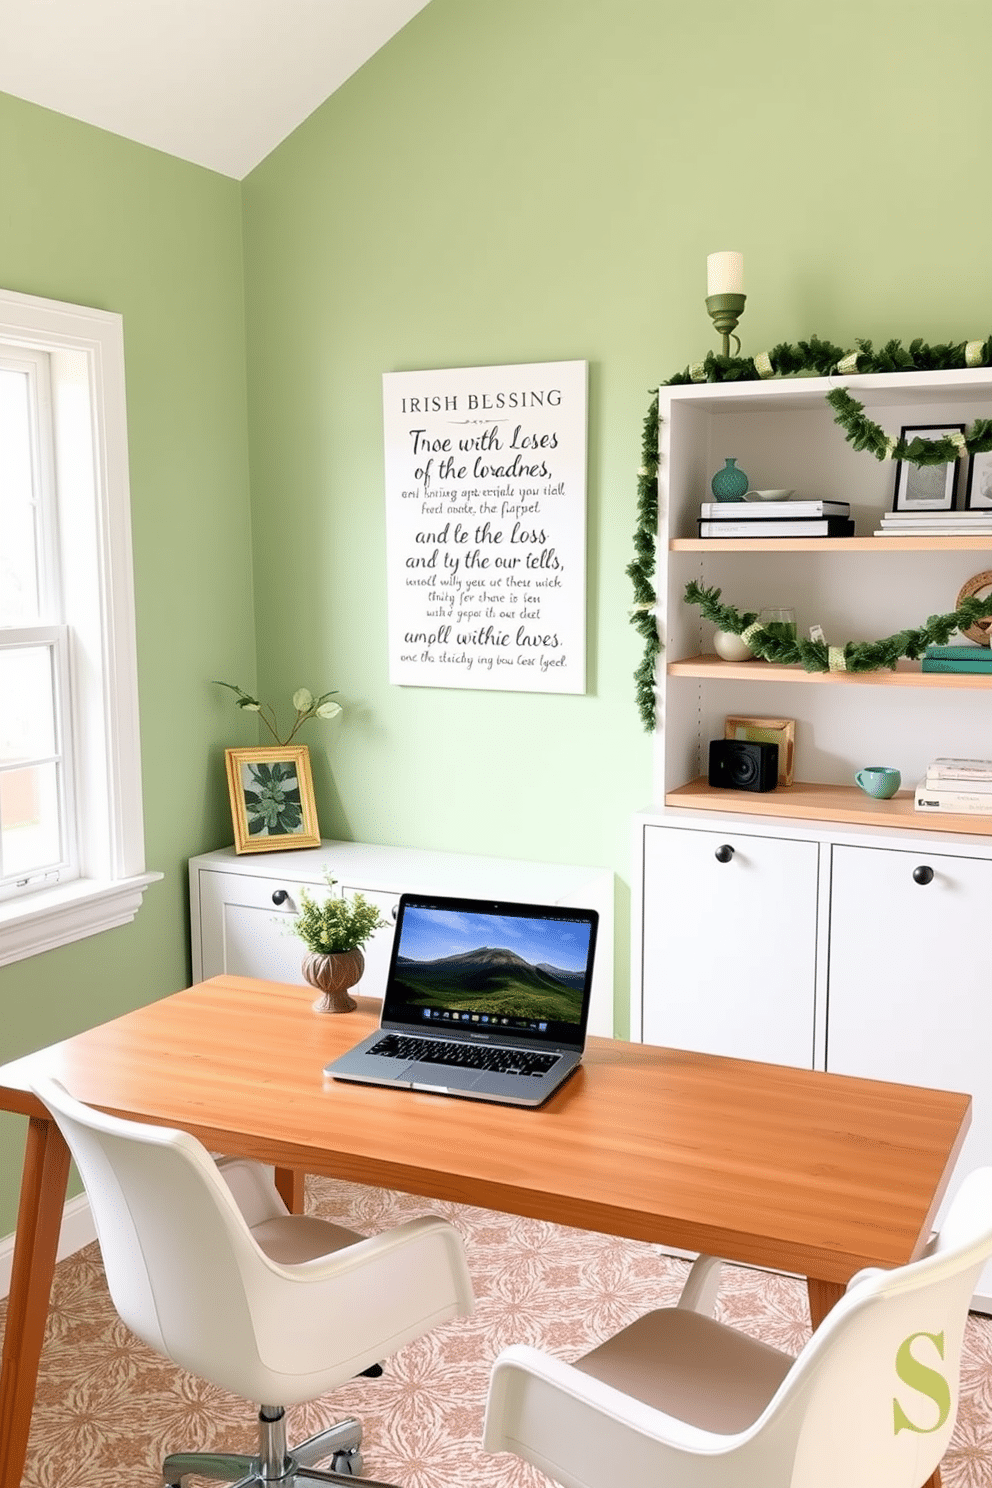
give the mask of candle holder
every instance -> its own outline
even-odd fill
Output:
[[[734,339],[738,355],[741,349],[740,337],[733,334],[743,312],[747,297],[742,293],[720,293],[707,296],[706,303],[707,310],[714,323],[716,329],[722,336],[722,354],[726,357],[730,357],[730,340]]]

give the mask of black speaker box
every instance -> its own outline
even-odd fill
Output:
[[[708,779],[710,786],[740,790],[763,792],[774,789],[777,784],[779,747],[777,743],[730,740],[712,740],[709,746],[709,768]]]

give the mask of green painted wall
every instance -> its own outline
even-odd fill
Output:
[[[147,864],[166,876],[149,890],[133,924],[0,969],[0,1059],[10,1058],[188,984],[187,857],[230,841],[222,752],[224,744],[250,742],[244,725],[208,684],[214,676],[255,677],[247,479],[244,322],[239,185],[230,180],[0,94],[0,282],[6,288],[121,312],[124,320]],[[9,1117],[0,1126],[0,1236],[14,1229],[24,1123]]]
[[[983,70],[992,19],[986,0],[953,0],[938,9],[920,0],[711,0],[706,6],[640,0],[435,0],[244,182],[255,585],[260,686],[283,695],[300,683],[342,689],[347,714],[323,734],[315,773],[324,835],[609,866],[618,873],[618,1007],[624,1028],[630,871],[629,816],[651,800],[649,747],[635,714],[631,676],[640,648],[627,620],[635,476],[649,388],[718,345],[704,306],[706,253],[727,247],[744,250],[748,305],[741,329],[749,352],[816,333],[846,345],[860,337],[940,340],[987,336],[991,205],[984,189],[988,132]],[[567,359],[590,361],[589,693],[583,698],[390,687],[387,680],[380,379],[385,370]]]

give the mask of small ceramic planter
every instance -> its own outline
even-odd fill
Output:
[[[724,661],[733,662],[749,661],[754,659],[754,653],[737,633],[717,630],[714,636],[714,648],[718,656]]]
[[[358,1006],[347,990],[361,979],[364,969],[364,954],[359,948],[349,951],[329,954],[309,953],[303,958],[302,969],[306,981],[321,992],[322,996],[313,1003],[313,1011],[323,1013],[341,1013],[353,1010]]]

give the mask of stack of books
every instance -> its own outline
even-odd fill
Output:
[[[992,650],[986,646],[971,644],[953,645],[931,645],[926,648],[922,662],[922,672],[962,673],[987,675],[992,681]]]
[[[698,524],[700,538],[764,538],[849,537],[854,535],[854,524],[849,515],[849,503],[831,500],[813,499],[725,503],[702,502]]]
[[[915,799],[916,809],[923,812],[992,815],[992,760],[945,758],[937,758],[929,766],[926,777],[916,788]]]
[[[875,530],[874,536],[980,536],[992,534],[992,508],[984,510],[954,511],[893,511],[882,514],[880,527]]]

